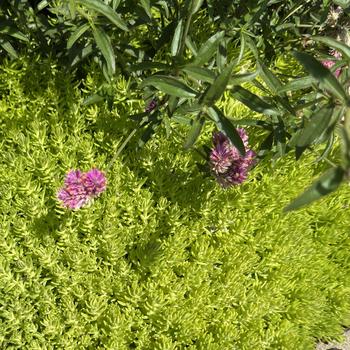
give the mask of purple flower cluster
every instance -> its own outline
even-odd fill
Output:
[[[248,175],[248,172],[255,162],[254,158],[256,156],[255,152],[248,148],[248,136],[243,128],[238,128],[237,130],[244,144],[246,152],[245,156],[243,158],[237,149],[222,132],[217,132],[213,134],[213,141],[214,147],[210,154],[210,167],[212,172],[220,185],[225,188],[240,184],[245,181]]]
[[[336,62],[333,60],[324,60],[321,62],[323,66],[329,69],[333,67],[334,66]],[[337,59],[341,59],[341,53],[337,52],[339,51],[332,50],[331,52],[330,50],[330,54]],[[342,70],[340,69],[342,68],[337,68],[334,73],[335,77],[338,78],[339,78],[340,75]]]
[[[149,113],[153,111],[157,106],[157,101],[154,97],[148,104],[145,109],[145,112]]]
[[[88,203],[91,199],[96,197],[106,189],[106,178],[103,172],[97,169],[93,169],[85,173],[78,170],[73,170],[68,173],[65,178],[64,187],[60,189],[57,195],[58,200],[62,202],[63,206],[72,209],[78,209]]]

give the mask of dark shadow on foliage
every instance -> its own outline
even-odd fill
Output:
[[[40,217],[34,219],[32,224],[31,227],[31,231],[35,233],[37,237],[40,241],[44,241],[46,236],[47,237],[55,237],[57,230],[57,229],[60,225],[64,224],[65,220],[64,217],[59,217],[56,212],[55,212],[53,207],[52,207],[48,210],[47,214]]]

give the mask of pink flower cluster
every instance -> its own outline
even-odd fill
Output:
[[[255,152],[248,148],[248,136],[243,128],[238,128],[237,130],[244,144],[246,152],[245,156],[243,158],[237,149],[221,131],[213,134],[213,141],[214,147],[210,154],[210,167],[213,174],[221,186],[225,188],[240,184],[245,181],[248,175],[248,172],[255,162]]]
[[[78,170],[73,170],[68,173],[65,178],[64,187],[60,189],[57,195],[58,200],[61,201],[64,207],[72,209],[78,209],[87,204],[91,199],[96,197],[106,189],[106,178],[103,172],[97,169],[93,169],[85,173]]]
[[[335,65],[336,61],[332,60],[324,60],[321,62],[323,66],[329,69],[333,67]],[[334,50],[330,51],[330,54],[337,59],[341,59],[342,56],[340,55],[342,54],[337,51]],[[338,78],[339,78],[340,75],[342,70],[340,69],[342,68],[337,68],[334,73],[335,77]]]

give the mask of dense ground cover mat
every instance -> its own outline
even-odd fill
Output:
[[[342,325],[349,325],[350,258],[349,217],[350,188],[344,184],[337,192],[300,211],[283,214],[281,208],[300,192],[327,165],[312,166],[314,157],[306,152],[298,164],[289,156],[273,164],[262,161],[252,172],[248,181],[240,187],[223,190],[210,178],[204,176],[195,165],[196,153],[178,151],[181,140],[166,137],[165,131],[157,134],[144,149],[136,152],[134,147],[127,148],[107,173],[107,190],[90,205],[77,211],[64,210],[55,197],[69,169],[86,171],[93,167],[105,170],[114,150],[130,132],[132,123],[127,117],[143,108],[135,91],[121,78],[117,83],[115,101],[111,113],[104,105],[84,107],[82,93],[70,76],[58,70],[53,63],[20,61],[4,64],[0,69],[0,118],[1,122],[0,185],[1,230],[0,241],[0,346],[4,349],[228,349],[314,349],[317,339],[328,339],[342,334]],[[82,89],[87,93],[94,88],[95,78],[89,76]],[[210,129],[201,140],[210,142]],[[231,101],[231,108],[241,109],[238,102]]]

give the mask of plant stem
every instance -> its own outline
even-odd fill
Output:
[[[324,158],[325,161],[333,167],[337,167],[338,166],[327,158]]]
[[[192,18],[192,14],[189,14],[186,20],[185,27],[182,35],[181,42],[179,50],[178,57],[180,57],[184,54],[183,53],[185,46],[186,38],[189,31],[190,26]]]
[[[350,108],[349,106],[346,110],[344,118],[343,133],[343,142],[342,146],[343,150],[343,154],[344,164],[347,171],[349,171],[350,167]]]
[[[109,163],[105,171],[106,174],[110,169],[116,160],[117,158],[120,154],[127,144],[137,131],[139,129],[135,128],[128,136],[122,144],[116,151],[112,159]]]

